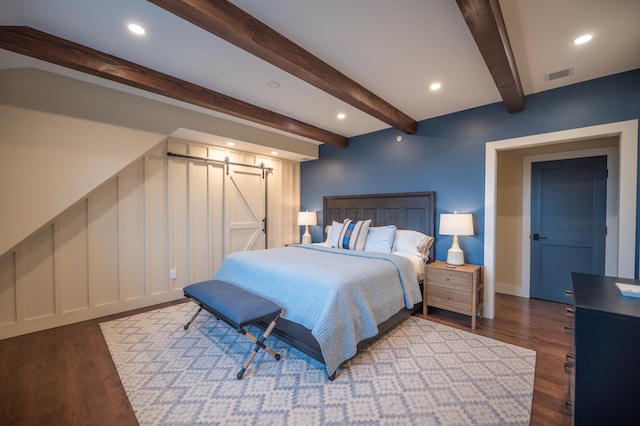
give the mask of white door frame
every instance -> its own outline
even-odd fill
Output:
[[[613,136],[619,137],[619,222],[618,255],[618,276],[634,278],[636,259],[635,255],[637,179],[638,133],[638,120],[625,121],[510,139],[487,142],[485,146],[485,209],[484,244],[484,281],[485,285],[484,316],[492,319],[495,315],[495,263],[497,179],[497,158],[500,151],[571,142],[582,140]]]

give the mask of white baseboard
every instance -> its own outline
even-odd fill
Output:
[[[176,289],[164,293],[123,301],[115,302],[110,304],[88,308],[71,312],[44,317],[27,321],[16,322],[0,326],[0,340],[25,334],[44,330],[83,321],[128,311],[153,305],[180,299],[184,297],[182,289]]]
[[[520,286],[513,285],[513,284],[495,282],[495,292],[505,294],[517,296],[521,297],[530,298],[530,296],[526,290]]]

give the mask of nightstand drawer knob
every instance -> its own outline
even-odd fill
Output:
[[[574,402],[571,400],[566,400],[565,403],[565,412],[570,415],[574,413],[573,412]]]
[[[569,375],[573,375],[574,374],[574,370],[575,364],[572,362],[565,362],[564,367],[564,372]]]

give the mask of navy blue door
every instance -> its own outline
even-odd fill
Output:
[[[531,232],[531,276],[530,287],[531,297],[565,303],[569,302],[564,292],[571,288],[570,276],[572,272],[604,274],[605,260],[606,214],[606,156],[532,163]]]

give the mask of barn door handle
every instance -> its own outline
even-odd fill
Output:
[[[547,237],[541,237],[538,233],[534,233],[533,236],[533,240],[536,241],[543,239],[547,239]]]

